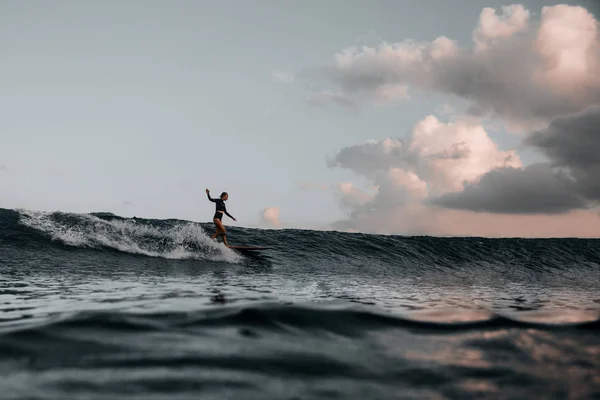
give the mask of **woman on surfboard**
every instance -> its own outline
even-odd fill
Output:
[[[209,189],[206,189],[207,196],[210,201],[216,203],[216,210],[213,219],[216,229],[215,235],[212,235],[211,239],[216,239],[219,235],[223,235],[223,241],[226,246],[229,247],[227,243],[226,236],[226,231],[224,226],[222,222],[222,218],[223,214],[225,214],[235,221],[237,221],[233,216],[228,213],[225,206],[225,202],[228,198],[228,194],[224,191],[218,199],[211,198],[209,193]]]

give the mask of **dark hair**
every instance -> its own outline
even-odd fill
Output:
[[[220,198],[223,198],[226,194],[227,196],[227,192],[222,192],[220,196]]]

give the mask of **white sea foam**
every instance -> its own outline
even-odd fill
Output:
[[[189,222],[181,222],[170,226],[160,227],[138,223],[134,220],[116,220],[108,221],[89,214],[53,213],[37,211],[19,210],[22,224],[50,236],[52,240],[60,241],[70,246],[96,248],[101,247],[112,248],[123,252],[170,259],[200,259],[235,263],[241,260],[240,256],[222,244],[214,241],[206,234],[200,225]]]

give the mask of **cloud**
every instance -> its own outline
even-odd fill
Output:
[[[454,111],[454,108],[448,104],[444,104],[439,106],[436,108],[436,113],[442,116],[447,116],[451,115]]]
[[[430,115],[414,125],[406,140],[391,138],[343,148],[328,162],[328,166],[350,169],[368,180],[375,188],[374,195],[347,183],[332,189],[347,217],[333,223],[333,228],[345,231],[422,235],[527,236],[531,237],[566,236],[597,236],[600,232],[600,220],[596,212],[577,209],[590,207],[590,202],[583,195],[580,182],[573,178],[572,170],[553,163],[540,163],[524,167],[515,152],[499,150],[483,127],[464,121],[444,123]],[[553,121],[548,129],[538,132],[534,137],[550,148],[551,139],[557,125],[569,123],[561,132],[566,135],[572,134],[575,142],[583,134],[576,130],[576,126],[589,127],[594,115],[591,110],[574,117]],[[599,147],[589,143],[591,152]]]
[[[120,204],[123,206],[133,206],[134,204],[130,201],[126,201],[128,200],[124,201]]]
[[[395,101],[401,99],[408,99],[408,87],[405,85],[383,85],[375,90],[373,102],[377,104],[387,104]]]
[[[0,165],[0,172],[8,172],[9,170],[8,166],[4,165]]]
[[[553,171],[548,163],[540,163],[531,165],[523,169],[515,168],[501,168],[492,170],[486,174],[475,184],[468,184],[463,191],[459,192],[448,193],[440,197],[432,199],[429,203],[447,208],[494,213],[517,214],[556,214],[565,213],[573,209],[588,208],[588,202],[577,192],[575,183],[561,171]]]
[[[544,7],[537,21],[522,5],[510,5],[498,10],[484,8],[472,33],[473,46],[465,47],[444,36],[430,42],[405,41],[345,49],[334,56],[331,65],[304,72],[300,77],[332,94],[324,103],[345,102],[358,106],[363,100],[377,103],[378,96],[388,102],[405,97],[411,88],[457,96],[467,101],[467,115],[456,114],[449,108],[438,109],[436,113],[450,116],[454,122],[444,122],[431,115],[414,124],[406,138],[389,137],[343,148],[326,162],[329,167],[348,169],[365,179],[374,190],[364,190],[350,183],[329,186],[347,217],[332,224],[337,230],[380,233],[499,236],[600,236],[600,214],[595,208],[600,200],[600,73],[600,38],[598,21],[584,8],[565,5]],[[547,161],[524,166],[515,149],[501,150],[488,135],[482,121],[490,116],[510,129],[520,129],[524,135],[521,147],[543,153]]]
[[[524,140],[525,144],[539,149],[545,153],[550,160],[552,165],[565,168],[576,183],[578,191],[592,201],[600,201],[600,152],[600,104],[582,112],[556,118],[550,124],[548,128],[534,133]]]
[[[591,98],[597,102],[598,98],[598,86],[600,82],[600,46],[599,25],[593,16],[583,8],[564,5],[558,5],[554,7],[543,7],[542,12],[542,20],[534,44],[536,50],[541,59],[542,63],[535,72],[534,77],[539,79],[540,83],[551,85],[558,90],[564,92]],[[590,93],[578,90],[586,85],[592,85]]]
[[[341,93],[336,93],[325,90],[323,91],[315,92],[308,95],[307,101],[310,105],[317,106],[325,106],[329,104],[333,104],[345,109],[353,113],[357,113],[359,109],[357,104],[353,100]]]
[[[279,71],[272,71],[272,75],[274,79],[280,82],[285,83],[292,83],[296,80],[295,79],[294,75],[290,73]]]
[[[508,168],[491,170],[476,183],[465,187],[463,191],[447,194],[431,200],[432,204],[449,208],[485,212],[523,214],[552,213],[564,213],[571,210],[593,208],[600,199],[600,153],[600,106],[594,106],[582,112],[553,119],[547,128],[533,133],[523,140],[524,144],[540,150],[548,157],[549,162],[531,165],[526,168]]]
[[[364,191],[358,188],[354,184],[347,182],[342,183],[334,187],[334,192],[338,198],[341,206],[345,209],[352,210],[359,208],[371,200],[371,195]]]
[[[487,116],[506,119],[506,123],[521,127],[544,127],[553,117],[580,111],[600,101],[600,39],[597,20],[585,8],[563,5],[542,8],[541,20],[530,22],[528,11],[519,5],[504,7],[499,17],[490,7],[483,10],[473,34],[474,44],[472,49],[459,47],[455,41],[443,36],[431,42],[420,43],[408,40],[394,43],[383,43],[376,47],[351,47],[336,54],[331,65],[304,75],[309,79],[323,79],[336,90],[336,99],[374,98],[386,88],[412,86],[431,91],[455,95],[471,102],[469,113],[481,117]]]
[[[480,15],[479,23],[473,34],[473,40],[476,44],[476,48],[480,50],[486,48],[489,42],[499,39],[505,39],[510,37],[526,28],[530,15],[529,11],[525,9],[522,5],[511,5],[507,6],[502,6],[502,15],[497,15],[495,9],[487,7],[483,9]]]
[[[402,139],[396,138],[386,138],[385,140],[379,141],[371,140],[359,145],[356,145],[343,148],[333,159],[327,161],[328,167],[337,167],[350,169],[368,178],[372,177],[372,174],[394,167],[402,167],[407,166],[410,155],[406,145]]]
[[[500,151],[482,127],[465,121],[458,121],[454,123],[444,123],[431,115],[416,123],[407,141],[396,138],[388,138],[381,141],[369,141],[364,144],[343,148],[333,159],[328,161],[328,166],[350,169],[378,184],[381,174],[388,174],[390,170],[400,170],[413,173],[420,181],[427,182],[427,193],[438,194],[462,189],[464,182],[470,182],[494,168],[508,166],[517,167],[521,166],[521,161],[514,150]]]
[[[276,227],[280,227],[281,225],[279,218],[280,212],[279,208],[275,207],[269,207],[261,210],[260,215],[261,218],[259,223],[264,224],[271,225]]]
[[[403,230],[422,232],[428,227],[424,223],[430,220],[422,215],[432,211],[423,205],[429,197],[462,190],[466,183],[474,182],[491,170],[504,167],[518,168],[522,166],[519,158],[513,150],[505,151],[498,149],[482,127],[466,121],[443,123],[433,116],[428,116],[414,125],[408,139],[389,138],[379,141],[371,141],[342,149],[328,162],[328,166],[349,169],[366,178],[376,190],[372,195],[348,183],[338,187],[336,193],[342,208],[347,211],[347,219],[335,223],[334,227],[342,229],[356,229],[360,230],[381,229],[394,231]],[[396,215],[401,221],[391,218]]]
[[[534,133],[524,140],[525,144],[539,148],[557,165],[583,169],[600,165],[600,105],[592,107],[579,113],[558,117],[551,122],[548,128]]]

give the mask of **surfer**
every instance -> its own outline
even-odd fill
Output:
[[[216,211],[213,219],[216,229],[215,234],[211,236],[211,239],[216,239],[219,235],[223,235],[223,241],[226,246],[229,247],[227,243],[226,236],[226,231],[224,226],[222,222],[222,218],[223,214],[225,214],[235,221],[237,221],[233,216],[228,213],[225,206],[225,202],[228,198],[228,194],[224,191],[217,200],[210,197],[209,189],[206,189],[207,196],[210,201],[216,203]]]

